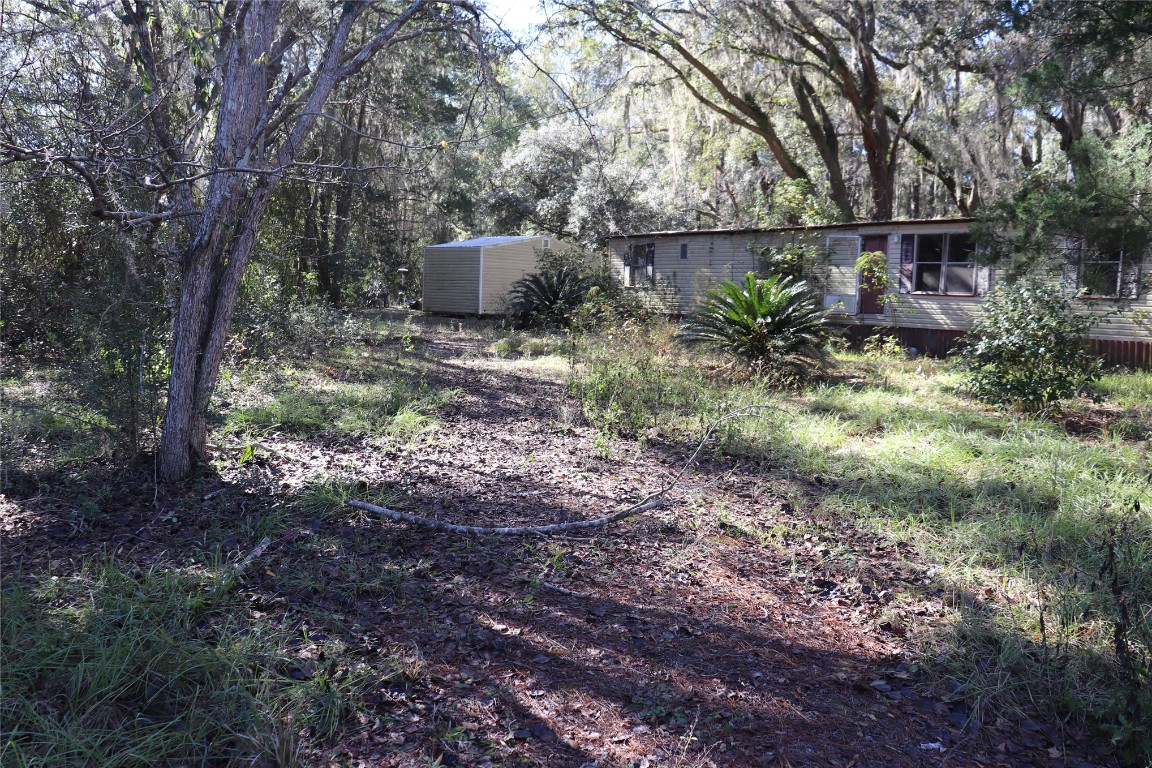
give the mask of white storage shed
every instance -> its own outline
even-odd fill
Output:
[[[528,236],[495,236],[427,246],[424,251],[422,306],[425,312],[445,314],[486,315],[500,314],[506,311],[508,293],[516,280],[536,271],[540,252],[569,246],[548,236]]]

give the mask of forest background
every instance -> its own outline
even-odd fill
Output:
[[[305,308],[380,305],[418,292],[421,247],[481,234],[547,233],[595,250],[610,235],[632,231],[983,215],[990,231],[1018,233],[997,251],[1024,269],[1060,235],[1081,236],[1098,221],[1125,220],[1127,238],[1145,241],[1149,225],[1149,46],[1152,12],[1145,3],[973,0],[960,3],[853,0],[835,3],[731,1],[668,3],[550,1],[539,6],[542,25],[511,34],[475,2],[230,4],[95,0],[63,4],[5,1],[0,7],[0,232],[4,253],[1,317],[5,356],[71,360],[102,408],[136,445],[157,424],[159,392],[166,391],[160,459],[163,477],[184,477],[204,451],[208,407],[225,353],[276,344],[292,314]]]

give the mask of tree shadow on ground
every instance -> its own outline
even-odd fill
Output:
[[[387,560],[407,574],[395,591],[378,603],[355,594],[333,604],[335,586],[317,589],[309,598],[338,612],[350,636],[369,635],[384,643],[401,636],[418,647],[426,665],[439,679],[452,684],[456,720],[467,720],[470,712],[493,706],[505,733],[489,733],[481,742],[499,741],[538,764],[575,766],[609,759],[609,764],[648,757],[664,765],[681,752],[684,766],[707,750],[717,765],[935,765],[939,760],[919,745],[930,741],[965,750],[963,732],[947,719],[947,706],[936,700],[873,685],[894,663],[871,648],[851,650],[854,638],[805,633],[803,623],[820,624],[828,606],[750,599],[747,594],[773,588],[768,579],[737,579],[711,600],[698,600],[684,581],[652,588],[641,563],[596,576],[597,583],[567,582],[586,591],[554,587],[536,576],[542,568],[537,543],[492,539],[461,539],[394,528],[386,535],[331,541],[317,549],[314,541],[302,541],[286,566],[270,565],[273,572],[311,567],[335,573],[347,559],[339,546],[361,547],[357,556]],[[672,547],[652,525],[622,535]],[[261,588],[285,590],[274,578],[258,577]]]

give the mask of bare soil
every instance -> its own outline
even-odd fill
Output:
[[[1107,764],[1086,742],[1063,743],[1048,724],[975,717],[971,704],[919,672],[917,643],[946,613],[947,595],[912,553],[829,512],[814,514],[825,481],[707,453],[672,493],[671,505],[590,535],[543,538],[466,537],[424,530],[373,518],[353,509],[325,514],[293,513],[293,524],[250,569],[243,589],[254,613],[292,630],[303,675],[315,672],[317,648],[335,638],[381,671],[362,687],[362,709],[338,739],[310,753],[315,765],[404,766],[1082,766]],[[179,562],[209,550],[237,560],[256,543],[235,540],[222,522],[260,517],[278,504],[291,508],[305,487],[326,477],[346,477],[367,492],[386,490],[393,507],[449,521],[479,525],[539,524],[601,516],[636,502],[678,471],[695,445],[649,434],[645,441],[607,440],[585,425],[556,365],[492,358],[481,346],[430,325],[416,347],[431,362],[438,385],[460,387],[461,397],[438,412],[442,427],[427,438],[391,447],[270,435],[251,462],[225,465],[193,486],[153,490],[150,468],[89,467],[69,477],[18,477],[3,520],[3,568],[65,572],[84,558],[114,553],[127,560]],[[85,487],[101,494],[101,515],[79,523],[67,499]],[[365,563],[389,568],[394,578],[354,584]]]

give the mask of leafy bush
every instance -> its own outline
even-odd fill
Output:
[[[777,275],[793,278],[798,281],[802,280],[811,281],[818,279],[822,271],[821,267],[827,262],[827,253],[811,245],[799,243],[790,243],[782,246],[762,248],[759,261],[762,274]]]
[[[565,249],[557,251],[546,250],[540,253],[537,270],[540,274],[568,270],[577,273],[587,281],[587,288],[571,315],[568,326],[579,331],[594,331],[608,327],[618,327],[631,321],[642,323],[651,321],[654,315],[662,313],[666,310],[655,290],[625,286],[606,260],[592,253],[578,249]]]
[[[784,369],[801,370],[824,359],[822,348],[826,333],[825,324],[826,312],[818,306],[816,297],[804,282],[776,275],[763,280],[748,272],[742,285],[727,280],[706,293],[696,314],[681,325],[676,334],[677,340],[722,350],[753,364]]]
[[[521,324],[566,327],[570,325],[576,310],[591,286],[591,280],[573,268],[563,267],[555,271],[545,270],[527,276],[515,282],[511,291],[511,309],[513,315]]]
[[[970,333],[970,340],[961,353],[961,361],[966,370],[965,385],[977,398],[994,405],[1015,407],[1025,410],[1039,410],[1078,393],[1099,376],[1101,361],[1088,353],[1084,338],[1093,322],[1091,318],[1074,312],[1070,300],[1057,285],[1028,279],[1015,283],[1002,285],[989,294]]]

